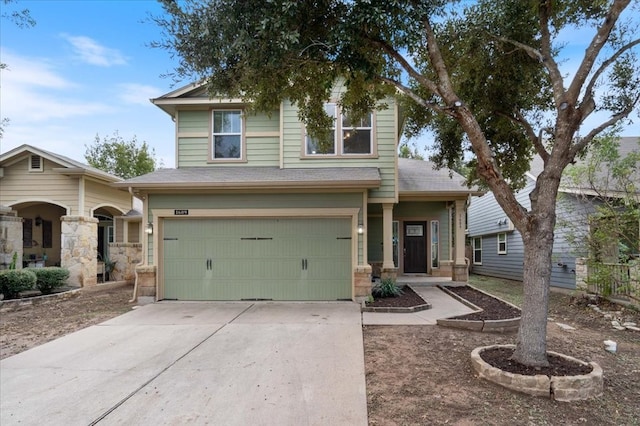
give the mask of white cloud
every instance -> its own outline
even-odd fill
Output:
[[[157,97],[162,93],[161,89],[152,86],[133,83],[126,83],[117,85],[120,91],[119,97],[123,102],[131,104],[137,104],[147,106],[151,106],[149,99]]]
[[[22,57],[2,50],[2,60],[8,64],[8,69],[2,70],[2,96],[0,100],[0,109],[3,117],[8,117],[12,123],[40,123],[52,119],[63,119],[78,116],[84,116],[112,111],[113,107],[106,103],[78,99],[81,95],[82,87],[63,77],[47,59]]]
[[[127,62],[126,58],[116,49],[111,49],[100,44],[96,41],[89,37],[83,36],[73,36],[64,34],[61,36],[71,44],[76,55],[83,61],[92,65],[107,67],[115,65],[125,65]]]

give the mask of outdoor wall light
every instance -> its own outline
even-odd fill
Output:
[[[358,226],[357,230],[358,234],[362,235],[364,232],[364,227],[362,223],[359,223]]]
[[[153,233],[153,225],[150,221],[145,228],[145,233],[149,235],[152,235]]]

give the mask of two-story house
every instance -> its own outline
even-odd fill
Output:
[[[327,146],[308,137],[295,107],[286,101],[269,114],[250,112],[240,99],[210,98],[202,85],[188,85],[151,101],[170,115],[176,126],[176,169],[165,169],[115,184],[143,199],[147,234],[144,244],[146,265],[138,267],[137,296],[153,296],[157,299],[204,300],[272,299],[277,300],[351,300],[370,294],[372,276],[419,274],[467,279],[464,251],[465,209],[469,195],[479,193],[464,186],[462,177],[445,170],[435,170],[430,162],[398,159],[397,150],[403,123],[401,110],[393,99],[387,99],[388,108],[377,110],[358,122],[351,121],[338,104],[338,91],[326,105],[326,112],[335,119],[333,142]]]

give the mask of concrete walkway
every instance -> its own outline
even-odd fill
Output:
[[[194,303],[170,302],[147,305],[97,326],[93,326],[0,361],[0,424],[52,424],[76,425],[99,424],[173,425],[184,424],[264,425],[367,425],[367,416],[362,329],[359,305],[352,303]]]
[[[435,325],[437,319],[466,314],[473,312],[473,310],[455,299],[432,284],[421,284],[413,282],[411,287],[433,306],[433,308],[413,313],[396,313],[362,312],[362,321],[363,325]]]

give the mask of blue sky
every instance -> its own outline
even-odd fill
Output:
[[[96,134],[103,138],[116,132],[127,141],[136,136],[139,142],[145,141],[153,148],[165,167],[174,167],[174,126],[169,116],[149,102],[150,98],[158,97],[180,86],[173,86],[171,80],[160,76],[173,69],[176,64],[167,51],[148,47],[149,43],[160,38],[160,29],[147,19],[149,14],[160,15],[163,9],[153,0],[56,1],[52,0],[19,0],[10,10],[28,8],[37,23],[35,27],[22,29],[3,19],[0,23],[0,60],[10,68],[2,71],[0,83],[0,116],[11,119],[0,142],[0,153],[26,143],[64,155],[84,162],[85,145],[93,144]],[[590,38],[592,28],[567,32],[565,36],[567,61],[563,63],[563,70],[569,74],[577,65],[573,52],[581,54]],[[623,135],[630,136],[640,135],[640,120],[635,116],[635,125],[624,128]],[[589,120],[584,127],[595,124],[596,120]],[[425,144],[425,140],[417,142],[420,147]]]

